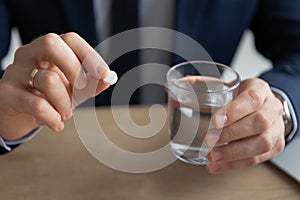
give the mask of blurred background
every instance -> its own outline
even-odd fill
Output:
[[[271,68],[272,63],[257,52],[255,48],[253,35],[251,31],[245,31],[237,52],[235,56],[231,65],[234,68],[238,71],[243,79],[251,78],[252,77],[256,77],[263,72]],[[7,67],[13,60],[13,56],[15,51],[21,44],[20,38],[17,29],[12,29],[11,45],[8,54],[2,61],[2,66]]]

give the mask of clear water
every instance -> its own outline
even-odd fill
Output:
[[[196,164],[208,164],[208,160],[206,157],[209,152],[213,146],[208,146],[205,142],[205,137],[208,130],[212,128],[211,122],[211,116],[215,110],[220,107],[208,107],[200,107],[201,112],[185,107],[176,107],[173,109],[173,113],[171,117],[170,126],[171,148],[175,155],[181,160],[189,163]]]
[[[226,104],[231,101],[233,97],[231,93],[224,93],[209,95],[206,94],[213,87],[215,92],[219,89],[223,90],[229,88],[221,82],[213,81],[198,81],[204,79],[191,79],[195,77],[189,77],[188,81],[193,91],[194,89],[194,94],[192,94],[183,90],[173,91],[173,93],[169,93],[169,111],[170,125],[169,132],[170,130],[171,147],[176,157],[183,161],[188,163],[201,165],[210,163],[206,157],[215,144],[208,143],[207,134],[208,130],[212,130],[211,118],[215,111]],[[206,95],[200,94],[204,89]]]

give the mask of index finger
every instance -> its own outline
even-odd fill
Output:
[[[266,99],[268,92],[264,87],[259,88],[255,87],[250,87],[241,92],[233,101],[220,109],[216,111],[212,119],[213,126],[216,128],[221,128],[229,125],[260,109],[263,105]]]
[[[81,37],[76,33],[72,32],[61,35],[61,37],[64,41],[73,51],[77,56],[83,65],[86,70],[95,78],[99,79],[104,73],[106,70],[110,70],[108,66],[101,56]]]
[[[108,88],[108,87],[116,82],[117,77],[116,73],[109,70],[109,67],[97,51],[96,51],[81,37],[77,33],[72,32],[61,35],[61,37],[64,41],[72,50],[75,53],[85,69],[88,71],[87,78],[87,82],[86,91],[82,94],[78,96],[83,96],[96,95]],[[81,79],[80,75],[78,78]],[[80,91],[76,90],[78,94],[78,92]]]

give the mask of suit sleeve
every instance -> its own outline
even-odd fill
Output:
[[[0,0],[0,61],[2,61],[2,60],[7,53],[9,48],[10,37],[11,31],[9,15],[5,0]],[[7,149],[0,146],[0,154],[3,154],[8,152],[8,150]],[[1,78],[4,72],[4,71],[1,65],[0,66],[0,78]],[[17,145],[11,145],[10,148],[12,149],[16,148],[19,144]]]
[[[9,48],[10,39],[11,33],[11,28],[9,15],[7,7],[5,2],[7,2],[4,0],[0,0],[0,60],[2,60],[7,53]],[[3,73],[2,66],[1,67],[1,72],[0,74],[2,78]]]
[[[300,0],[291,0],[287,1],[277,0],[261,0],[258,11],[251,28],[255,36],[255,41],[257,50],[273,62],[273,69],[262,74],[260,77],[269,83],[273,87],[282,90],[289,98],[295,111],[297,123],[299,126],[300,110],[300,43]],[[299,135],[299,127],[298,125],[296,132]]]

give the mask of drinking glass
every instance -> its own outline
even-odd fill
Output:
[[[168,70],[166,77],[167,78],[168,102],[168,110],[169,124],[170,144],[171,148],[176,157],[185,162],[198,165],[204,165],[209,164],[207,156],[210,151],[216,144],[219,138],[223,128],[214,128],[211,119],[215,112],[233,100],[236,96],[238,91],[238,87],[240,83],[240,76],[235,70],[225,65],[219,63],[207,61],[190,61],[176,65]]]

